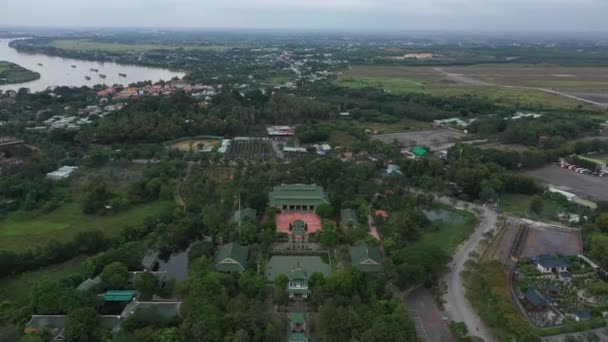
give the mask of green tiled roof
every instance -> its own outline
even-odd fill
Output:
[[[357,214],[355,210],[351,209],[342,209],[340,213],[340,226],[344,229],[348,229],[348,228],[357,226],[359,224]]]
[[[353,267],[356,267],[365,272],[379,272],[382,268],[381,261],[382,259],[380,249],[377,247],[372,246],[368,246],[364,244],[359,245],[354,247],[350,247],[350,251],[351,263]]]
[[[305,323],[307,319],[306,314],[307,313],[299,312],[291,312],[289,316],[289,320],[293,323],[297,324],[301,324]]]
[[[242,246],[237,243],[230,243],[225,245],[218,247],[215,255],[215,264],[216,270],[223,272],[242,272],[245,268],[247,262],[248,252],[248,246]]]
[[[303,333],[291,333],[289,340],[289,342],[306,342],[307,340],[307,338],[305,334]]]
[[[115,290],[113,291],[107,291],[104,295],[104,301],[109,302],[125,302],[130,301],[135,297],[136,293],[135,291],[119,291]]]
[[[289,279],[292,280],[308,280],[308,275],[307,271],[302,268],[298,268],[300,267],[294,269],[290,272]]]
[[[328,204],[329,202],[325,193],[322,187],[315,184],[284,184],[279,186],[275,186],[269,194],[269,203],[271,206],[294,205],[313,205],[317,206],[323,204]]]
[[[418,156],[422,156],[426,154],[427,152],[427,150],[419,146],[417,146],[412,149],[412,153],[413,153]]]
[[[257,221],[257,212],[255,209],[249,208],[243,208],[243,209],[235,211],[235,212],[232,218],[233,222],[238,222],[240,217],[241,221],[245,220],[248,220]]]

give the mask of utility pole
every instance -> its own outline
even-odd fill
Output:
[[[238,205],[239,219],[238,223],[239,233],[239,244],[241,241],[241,224],[242,218],[241,205],[241,201],[240,192],[238,195]]]

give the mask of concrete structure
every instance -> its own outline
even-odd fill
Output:
[[[269,194],[269,205],[285,211],[315,211],[318,206],[324,204],[329,204],[327,196],[322,187],[315,184],[284,184],[279,186],[275,186]]]
[[[74,171],[78,169],[78,167],[70,166],[63,166],[57,170],[50,172],[46,174],[46,178],[53,180],[59,180],[68,178]]]
[[[236,272],[240,273],[244,271],[247,263],[248,253],[248,246],[242,246],[237,243],[229,243],[218,247],[215,255],[214,262],[216,270],[222,272]]]

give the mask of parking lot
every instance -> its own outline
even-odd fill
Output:
[[[442,320],[440,311],[437,306],[433,297],[429,290],[421,287],[411,292],[406,301],[406,305],[411,318],[415,325],[418,337],[427,342],[435,342],[454,341],[447,325],[447,321]]]
[[[406,147],[410,147],[418,145],[425,146],[437,151],[445,150],[452,146],[452,145],[467,135],[465,133],[450,129],[436,129],[434,130],[429,130],[382,134],[373,136],[373,138],[381,141],[385,143],[390,144],[397,141],[400,146]]]
[[[600,177],[575,173],[571,170],[563,169],[556,165],[549,165],[542,168],[526,171],[525,174],[535,178],[543,183],[557,186],[561,189],[575,194],[583,198],[588,198],[595,201],[608,201],[608,177]]]

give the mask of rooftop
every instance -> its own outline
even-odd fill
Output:
[[[527,301],[529,302],[533,305],[537,307],[542,307],[546,306],[546,302],[538,293],[535,289],[530,288],[524,295]]]
[[[108,291],[102,296],[104,297],[104,301],[109,302],[126,302],[130,301],[136,296],[136,292],[134,291],[120,290],[110,290],[112,291]]]
[[[351,262],[352,266],[360,269],[365,272],[376,272],[380,271],[382,267],[381,263],[382,259],[381,252],[379,247],[372,246],[368,246],[365,244],[361,244],[354,247],[350,247],[350,252]]]
[[[536,259],[536,263],[542,267],[545,268],[563,268],[567,267],[567,264],[565,260],[551,255],[545,254],[541,255],[538,255]]]
[[[269,195],[270,203],[271,206],[287,205],[313,205],[328,204],[329,202],[323,188],[314,184],[282,184],[284,185],[275,186]]]
[[[218,271],[227,272],[241,272],[245,269],[247,261],[248,255],[248,247],[233,242],[222,246],[218,246],[215,256],[215,266]]]

